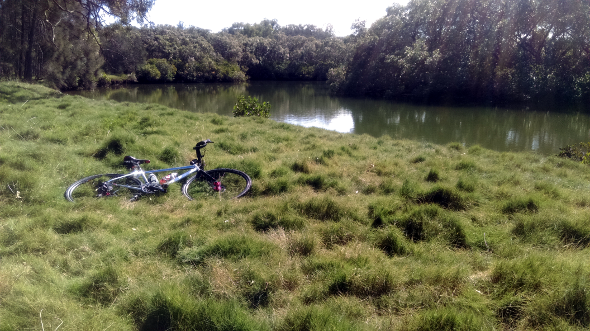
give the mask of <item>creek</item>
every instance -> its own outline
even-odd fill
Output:
[[[124,102],[156,103],[183,110],[195,112],[213,112],[223,115],[232,116],[233,107],[239,95],[250,95],[271,103],[271,120],[309,127],[313,126],[345,133],[366,134],[377,137],[388,135],[395,139],[408,139],[443,145],[452,142],[459,142],[468,147],[474,145],[498,151],[532,151],[547,155],[558,153],[560,147],[590,141],[590,116],[583,113],[561,112],[475,107],[418,106],[377,99],[343,97],[331,95],[325,82],[262,82],[254,81],[244,84],[136,84],[114,89],[106,88],[89,91],[69,92],[90,98],[113,100]]]

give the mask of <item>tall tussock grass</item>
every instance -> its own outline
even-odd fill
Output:
[[[457,142],[442,147],[420,142],[346,134],[273,122],[263,118],[234,118],[185,112],[158,105],[105,102],[63,95],[39,86],[0,82],[0,318],[0,330],[409,330],[583,330],[590,327],[590,263],[588,257],[590,242],[589,166],[553,156],[530,153],[500,153]],[[247,197],[226,203],[211,199],[190,202],[181,194],[179,185],[171,185],[166,195],[146,196],[134,202],[113,198],[71,204],[62,197],[66,188],[76,180],[93,174],[126,172],[120,163],[125,155],[152,160],[145,169],[186,165],[194,156],[194,143],[207,138],[215,141],[204,149],[206,168],[235,168],[250,174],[254,183]]]

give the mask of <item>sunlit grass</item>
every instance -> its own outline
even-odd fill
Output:
[[[587,258],[590,241],[590,173],[587,166],[560,158],[529,153],[501,153],[457,143],[441,146],[386,137],[376,138],[299,127],[260,118],[230,118],[212,114],[193,114],[156,105],[104,102],[69,96],[53,97],[54,92],[37,87],[4,85],[0,89],[8,91],[0,106],[0,329],[54,329],[301,330],[345,330],[562,329],[581,330],[590,326],[590,265]],[[194,157],[193,145],[206,137],[216,142],[205,149],[207,168],[228,167],[246,171],[254,181],[249,196],[235,201],[188,201],[174,185],[166,195],[145,197],[135,202],[109,199],[70,204],[62,196],[68,184],[91,174],[124,172],[120,164],[124,154],[153,160],[146,168],[185,165]]]

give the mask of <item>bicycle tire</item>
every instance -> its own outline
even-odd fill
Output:
[[[249,176],[240,170],[221,168],[206,171],[206,173],[220,183],[219,190],[214,189],[215,184],[209,182],[208,178],[198,174],[188,179],[182,187],[182,193],[190,200],[197,198],[217,197],[221,200],[227,200],[239,198],[245,195],[251,187],[252,182]]]
[[[92,198],[101,198],[117,196],[124,196],[132,199],[136,197],[138,192],[133,191],[126,188],[118,188],[115,190],[107,192],[103,192],[102,185],[105,181],[125,175],[121,174],[100,174],[91,176],[78,180],[67,188],[64,195],[67,200],[72,202]],[[121,183],[125,185],[135,185],[140,186],[141,182],[135,178],[129,177],[120,178]]]

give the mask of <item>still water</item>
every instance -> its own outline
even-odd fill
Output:
[[[387,135],[397,139],[408,139],[441,144],[460,142],[467,146],[476,145],[498,151],[534,151],[546,155],[558,153],[561,146],[590,141],[590,118],[587,114],[489,108],[465,108],[420,106],[404,104],[383,100],[338,97],[330,95],[327,84],[320,82],[251,82],[247,84],[188,84],[154,85],[130,85],[123,88],[75,92],[89,98],[161,104],[171,107],[194,112],[213,112],[223,115],[232,116],[233,107],[239,95],[249,95],[271,103],[271,118],[276,121],[311,127],[318,127],[345,133],[368,134],[377,137]]]

